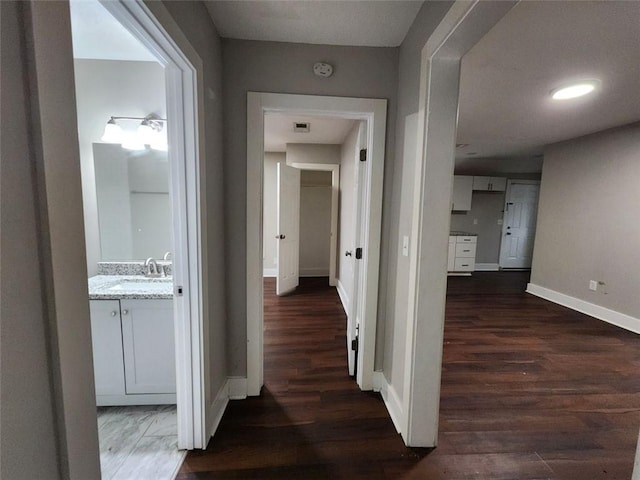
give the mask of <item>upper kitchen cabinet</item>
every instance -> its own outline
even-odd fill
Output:
[[[467,176],[455,175],[454,177],[452,199],[452,211],[466,211],[471,210],[472,192],[473,190],[474,176]]]
[[[506,183],[507,179],[504,177],[475,176],[474,176],[473,179],[473,191],[506,191]]]

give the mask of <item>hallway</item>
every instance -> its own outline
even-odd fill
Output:
[[[295,295],[275,297],[273,278],[265,281],[265,384],[262,397],[232,402],[207,450],[190,452],[177,478],[181,480],[209,478],[321,478],[520,479],[628,479],[631,475],[640,415],[639,373],[640,339],[636,335],[523,293],[529,272],[495,273],[449,278],[440,423],[439,447],[434,450],[405,448],[378,394],[361,392],[346,374],[345,319],[336,291],[326,285],[326,279],[303,278]]]

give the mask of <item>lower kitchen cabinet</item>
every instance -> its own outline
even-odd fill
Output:
[[[470,235],[453,235],[449,237],[448,266],[448,272],[451,274],[470,275],[475,269],[475,261],[477,241],[477,237]]]
[[[175,351],[173,312],[173,301],[164,299],[122,299],[120,300],[91,300],[90,303],[96,396],[98,406],[113,405],[175,404],[176,392]]]

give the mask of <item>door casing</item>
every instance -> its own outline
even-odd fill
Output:
[[[247,395],[258,396],[264,383],[263,366],[263,233],[262,205],[264,157],[264,117],[266,113],[291,112],[303,115],[316,115],[368,121],[368,147],[370,166],[367,178],[366,199],[366,213],[360,221],[366,222],[366,236],[362,246],[364,253],[362,270],[365,311],[360,329],[360,348],[358,361],[359,369],[356,381],[362,390],[373,389],[373,382],[379,275],[382,204],[387,101],[383,99],[375,99],[247,92],[247,200],[246,213],[247,219],[246,246],[247,356]]]

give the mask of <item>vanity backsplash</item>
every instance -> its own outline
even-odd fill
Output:
[[[144,261],[137,262],[133,261],[131,262],[98,262],[98,268],[97,275],[144,275],[145,273]],[[164,267],[167,275],[172,275],[172,261],[157,260],[157,264]]]

